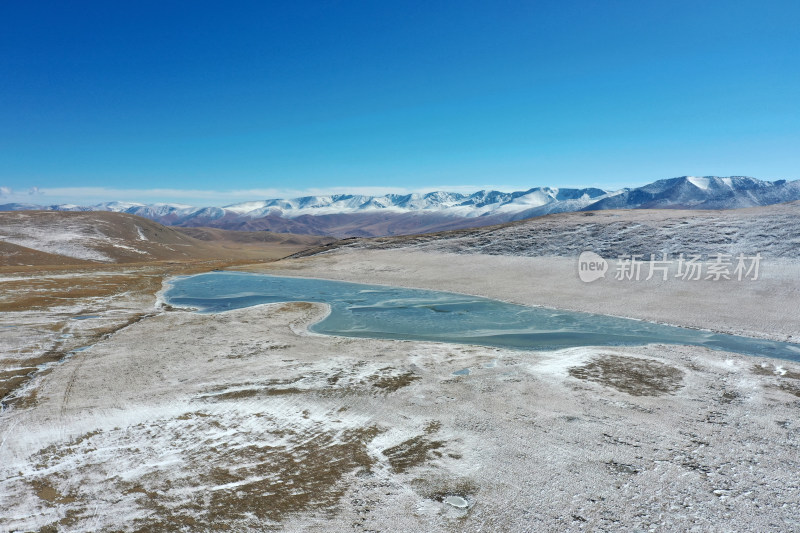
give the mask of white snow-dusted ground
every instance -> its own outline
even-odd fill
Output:
[[[360,249],[401,249],[430,252],[523,257],[576,257],[585,250],[591,250],[607,258],[633,254],[660,256],[664,253],[678,255],[744,254],[751,255],[758,253],[773,259],[800,259],[800,202],[765,207],[717,211],[641,210],[570,213],[530,219],[509,225],[406,237],[375,239],[359,239],[340,243],[341,247]]]
[[[81,259],[107,262],[112,260],[109,256],[87,245],[96,243],[103,244],[109,243],[109,239],[98,236],[88,236],[78,231],[73,231],[69,228],[65,228],[58,232],[54,232],[48,229],[42,229],[32,226],[24,226],[18,229],[14,236],[2,236],[1,240],[43,252]]]
[[[0,414],[0,531],[48,529],[75,531],[191,530],[388,531],[792,531],[800,529],[800,424],[800,365],[687,347],[585,348],[545,353],[428,343],[335,338],[306,334],[305,327],[326,312],[320,305],[268,305],[214,316],[167,310],[100,339],[90,349],[72,354],[27,384],[25,398]],[[791,341],[800,323],[798,273],[791,217],[778,235],[751,220],[730,236],[723,225],[706,221],[687,232],[675,228],[683,222],[639,212],[614,230],[578,223],[543,230],[542,242],[532,230],[495,236],[477,233],[460,241],[424,237],[375,246],[360,241],[334,252],[261,266],[267,272],[457,291],[522,303],[620,315]],[[645,245],[691,246],[705,254],[739,249],[764,253],[762,277],[752,284],[603,281],[585,285],[577,277],[575,252],[606,242],[612,252]],[[153,298],[124,294],[95,305],[0,315],[0,353],[35,354],[52,349],[52,342],[75,343],[109,323],[152,310]],[[65,321],[69,313],[102,315],[99,319]]]
[[[148,252],[129,245],[125,239],[112,237],[104,233],[103,224],[89,225],[85,220],[61,217],[56,224],[42,224],[32,215],[24,213],[15,213],[15,217],[5,217],[0,232],[0,240],[39,251],[78,259],[103,262],[111,262],[115,260],[103,251],[109,247],[118,248],[148,256]],[[140,240],[143,235],[138,227]]]
[[[586,348],[540,353],[441,344],[334,338],[303,334],[303,327],[323,315],[324,307],[276,304],[215,315],[171,312],[136,323],[54,369],[38,384],[37,405],[0,414],[0,528],[28,530],[51,526],[72,531],[174,529],[260,531],[272,527],[293,531],[371,530],[432,531],[628,530],[707,531],[735,524],[738,531],[792,530],[800,527],[797,472],[800,429],[797,420],[800,367],[689,347]],[[466,509],[445,502],[450,495],[467,501]],[[453,375],[465,367],[470,375]]]
[[[98,336],[122,327],[138,317],[153,311],[154,296],[137,290],[127,290],[121,280],[132,279],[136,276],[159,275],[145,268],[131,268],[112,271],[78,270],[67,273],[39,272],[35,274],[11,275],[0,278],[0,307],[4,312],[0,313],[0,393],[0,412],[11,403],[35,391],[36,381],[31,382],[26,378],[44,372],[62,363],[67,354],[95,342]],[[116,284],[122,290],[103,296],[79,295],[88,288],[96,289]],[[37,305],[16,311],[20,298],[52,298],[47,305]],[[14,389],[10,396],[4,397],[8,385]],[[70,297],[52,296],[71,292],[76,291]]]
[[[138,237],[139,240],[145,241],[149,240],[144,234],[142,230],[139,226],[136,226]]]

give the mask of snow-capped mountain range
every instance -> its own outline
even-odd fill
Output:
[[[641,187],[611,191],[595,188],[574,189],[539,187],[517,192],[481,191],[470,194],[437,191],[421,194],[389,194],[381,196],[347,195],[316,196],[243,202],[223,207],[199,207],[177,204],[146,204],[126,202],[108,202],[90,206],[13,204],[0,205],[0,210],[114,211],[138,215],[167,225],[186,226],[206,226],[239,230],[265,230],[298,233],[325,234],[337,236],[370,236],[408,234],[493,224],[559,212],[608,209],[678,208],[691,209],[718,209],[760,206],[800,199],[800,180],[788,182],[784,180],[770,182],[747,177],[685,177],[657,181]]]

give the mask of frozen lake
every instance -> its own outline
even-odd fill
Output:
[[[213,313],[268,303],[298,301],[327,303],[332,313],[309,329],[320,334],[404,340],[434,341],[536,350],[547,350],[583,346],[629,346],[655,343],[693,345],[751,355],[800,361],[800,345],[683,328],[609,316],[518,305],[485,298],[444,292],[314,279],[227,272],[214,272],[173,279],[163,297],[169,305],[195,308],[204,313]]]

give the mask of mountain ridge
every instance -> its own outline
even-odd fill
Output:
[[[245,231],[263,230],[326,235],[341,237],[397,235],[481,226],[563,212],[614,209],[725,209],[768,205],[800,199],[800,180],[764,181],[749,177],[682,176],[656,181],[640,187],[608,190],[593,187],[577,188],[535,187],[523,191],[507,192],[492,190],[481,190],[470,194],[442,191],[374,196],[351,194],[319,195],[285,199],[271,199],[242,202],[220,207],[199,207],[166,203],[106,202],[90,206],[67,204],[40,206],[32,204],[0,204],[0,211],[31,210],[64,211],[113,211],[141,216],[166,225],[188,227],[202,226]]]

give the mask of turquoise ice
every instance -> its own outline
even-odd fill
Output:
[[[213,313],[268,303],[298,301],[327,303],[332,311],[327,317],[309,328],[314,332],[331,335],[406,340],[433,341],[533,350],[549,350],[582,346],[631,346],[655,343],[699,346],[744,354],[800,361],[800,345],[658,324],[644,321],[601,315],[518,305],[480,297],[444,292],[313,279],[226,272],[215,272],[174,279],[163,297],[170,305],[193,307],[204,313]]]

